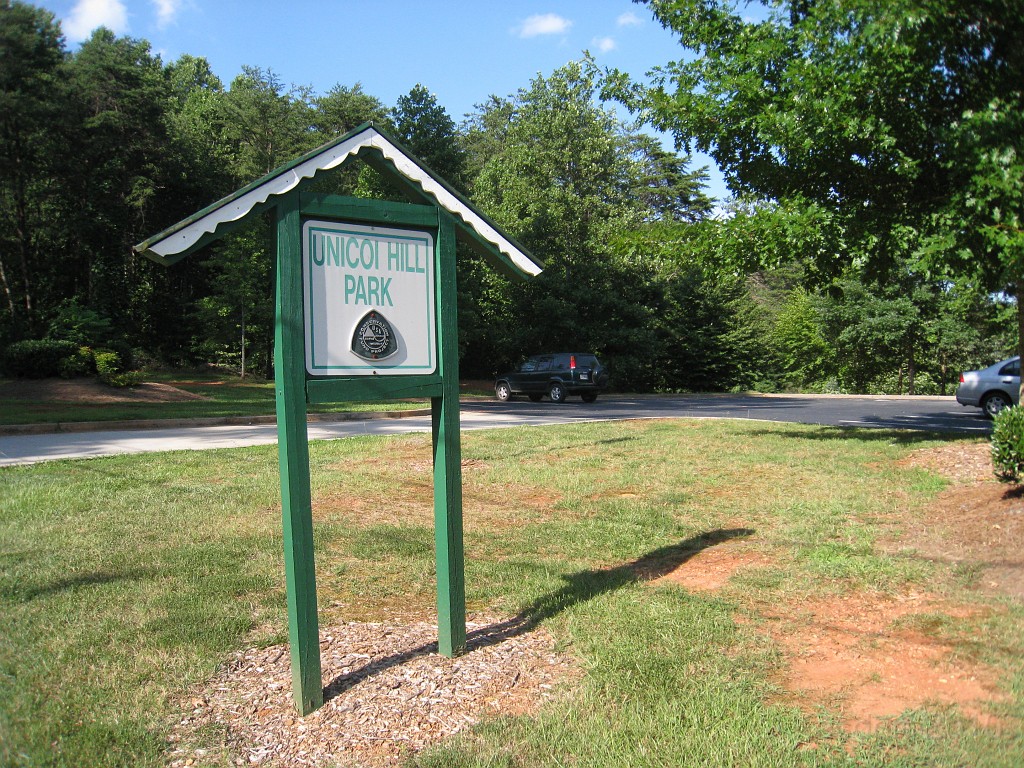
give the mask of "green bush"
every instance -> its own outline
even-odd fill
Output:
[[[79,346],[69,341],[45,340],[26,340],[11,344],[4,352],[2,360],[2,368],[5,375],[17,378],[45,378],[57,376],[61,374],[65,360],[78,352]]]
[[[92,349],[87,346],[80,346],[76,352],[65,358],[62,362],[60,373],[61,377],[66,378],[74,378],[91,376],[96,373],[95,363]]]
[[[137,371],[125,370],[130,363],[126,364],[123,350],[98,349],[93,352],[97,375],[107,386],[120,387],[128,387],[137,385],[141,379],[141,373]]]
[[[995,475],[1001,482],[1020,483],[1024,473],[1024,408],[1018,407],[1004,408],[995,418],[991,442],[991,453]]]
[[[47,337],[54,340],[70,341],[80,346],[94,346],[107,345],[113,333],[111,320],[91,309],[80,305],[75,298],[62,303],[55,312],[48,328]]]

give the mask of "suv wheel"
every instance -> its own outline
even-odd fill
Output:
[[[1001,392],[992,392],[985,396],[981,404],[986,416],[993,418],[1002,410],[1013,405],[1008,396]]]
[[[507,382],[499,382],[495,388],[496,397],[501,401],[507,401],[511,399],[512,394],[509,386]]]
[[[555,382],[550,385],[548,394],[552,402],[557,403],[562,403],[565,401],[566,395],[563,385],[561,383]]]

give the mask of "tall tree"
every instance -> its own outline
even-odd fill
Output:
[[[66,56],[59,26],[50,12],[23,3],[4,0],[0,5],[0,289],[2,297],[0,340],[10,332],[16,337],[33,332],[38,326],[36,293],[39,289],[33,254],[51,249],[47,221],[61,188],[57,176],[67,143],[60,140],[67,111],[67,93],[61,73]]]
[[[545,272],[525,285],[504,287],[489,281],[487,299],[481,310],[496,363],[534,350],[564,346],[625,353],[637,340],[624,338],[645,324],[648,289],[644,265],[626,261],[611,243],[621,232],[633,230],[650,220],[684,218],[685,198],[663,193],[688,178],[683,163],[658,154],[609,109],[598,102],[593,71],[582,62],[571,62],[547,77],[537,76],[527,88],[507,99],[491,98],[469,124],[470,167],[481,168],[473,183],[474,200],[545,262]],[[683,195],[697,192],[691,186]],[[705,199],[694,193],[691,200]]]
[[[988,285],[1018,285],[1024,272],[1024,238],[1020,224],[1024,187],[1024,131],[1020,130],[1024,76],[1024,19],[1019,0],[847,0],[841,3],[777,0],[763,21],[745,19],[728,0],[648,0],[656,19],[676,34],[689,54],[660,69],[651,88],[636,86],[620,73],[610,72],[608,88],[654,125],[673,133],[681,146],[695,146],[715,158],[732,189],[777,204],[774,214],[792,213],[839,233],[830,237],[843,248],[822,250],[815,261],[816,273],[827,281],[855,260],[875,276],[916,263],[916,269],[944,273],[969,271]]]
[[[434,94],[421,84],[416,84],[407,95],[400,96],[391,112],[390,117],[397,138],[416,156],[457,190],[464,193],[466,189],[466,154],[454,122]]]
[[[117,36],[103,27],[86,40],[70,62],[70,79],[79,130],[73,162],[66,167],[67,205],[61,225],[68,232],[68,247],[75,257],[61,264],[59,271],[65,280],[73,280],[66,293],[81,297],[89,307],[114,320],[117,326],[133,334],[145,306],[136,291],[143,283],[142,270],[149,270],[132,253],[132,245],[169,220],[165,206],[157,202],[159,193],[172,181],[174,154],[167,151],[169,139],[165,117],[170,99],[170,89],[159,57],[153,55],[148,42]]]

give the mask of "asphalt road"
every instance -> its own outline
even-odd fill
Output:
[[[538,403],[522,400],[507,402],[470,400],[462,403],[461,416],[463,430],[503,427],[642,418],[727,418],[885,429],[905,429],[966,434],[989,434],[991,426],[978,409],[960,407],[953,398],[921,397],[779,396],[742,395],[690,395],[666,397],[606,397],[588,405],[575,398],[559,405],[545,401]],[[255,425],[184,427],[32,435],[0,436],[0,466],[33,463],[49,460],[172,450],[210,449],[276,443],[276,425]],[[407,418],[309,423],[309,439],[335,439],[360,435],[378,435],[430,430],[430,416],[415,416]]]

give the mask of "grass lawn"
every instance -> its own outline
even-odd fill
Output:
[[[910,545],[927,509],[950,481],[905,461],[909,454],[945,441],[917,434],[743,422],[671,420],[477,431],[463,436],[467,598],[470,611],[527,612],[579,662],[581,678],[534,714],[489,717],[467,734],[409,758],[419,766],[926,766],[1017,766],[1024,751],[1024,607],[1017,601],[979,590],[975,572],[921,554]],[[211,678],[232,651],[286,641],[276,450],[273,446],[69,461],[0,470],[0,766],[164,766],[171,726],[181,718],[181,699]],[[430,617],[433,604],[433,543],[429,436],[411,435],[310,444],[321,623],[388,620],[397,614]],[[809,606],[915,600],[926,594],[936,608],[898,620],[949,651],[953,664],[986,671],[991,696],[971,708],[928,699],[868,730],[849,730],[840,715],[843,699],[821,701],[786,685],[803,657],[793,645]],[[694,589],[674,580],[641,578],[638,563],[664,575],[702,540],[710,551],[733,546],[750,564],[714,589]],[[209,732],[209,765],[235,765],[222,733]]]

